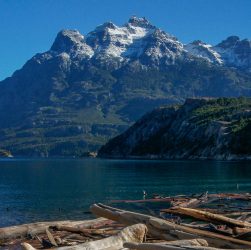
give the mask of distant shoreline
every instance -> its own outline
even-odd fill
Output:
[[[193,157],[187,158],[177,157],[173,157],[157,156],[154,155],[150,156],[136,156],[118,157],[115,156],[111,157],[98,157],[96,158],[103,159],[110,159],[129,160],[161,160],[166,161],[164,160],[171,161],[177,161],[181,160],[188,161],[223,161],[227,162],[240,161],[249,161],[251,160],[251,156],[245,156],[241,157],[235,156],[229,156],[228,158],[222,157],[217,158],[211,157],[213,158],[207,157]]]
[[[67,156],[67,157],[62,156],[40,157],[27,157],[23,156],[13,157],[0,157],[0,161],[4,161],[29,160],[118,160],[129,161],[134,160],[143,161],[147,160],[156,161],[205,161],[228,162],[251,161],[251,156],[241,157],[236,157],[232,156],[228,158],[218,158],[196,157],[187,158],[177,157],[167,157],[152,155],[150,156],[129,156],[125,157],[115,156],[111,157],[107,156],[87,157],[71,157]]]

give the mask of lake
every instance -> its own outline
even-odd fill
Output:
[[[30,222],[35,221],[54,220],[73,219],[81,219],[89,217],[88,210],[89,206],[95,202],[104,202],[108,203],[112,200],[123,199],[143,199],[143,189],[148,193],[149,199],[154,193],[166,195],[201,193],[206,191],[213,192],[251,192],[251,179],[250,162],[193,161],[166,161],[132,160],[71,159],[3,159],[0,162],[0,227],[5,226]]]

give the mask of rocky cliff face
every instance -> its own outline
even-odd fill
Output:
[[[221,98],[217,99],[206,98],[202,99],[187,99],[184,105],[158,108],[144,116],[125,132],[111,140],[99,150],[99,157],[116,157],[120,158],[141,157],[177,159],[251,159],[251,146],[250,142],[251,136],[249,129],[251,125],[251,99],[241,98]]]
[[[86,151],[95,151],[110,138],[123,131],[144,113],[160,105],[183,102],[187,97],[219,96],[251,96],[250,55],[250,41],[230,38],[216,46],[210,46],[198,41],[190,45],[184,45],[173,36],[157,28],[144,18],[131,17],[125,25],[119,27],[110,22],[98,26],[95,30],[84,36],[78,30],[64,30],[59,32],[53,44],[49,50],[34,56],[10,77],[0,83],[0,147],[11,151],[15,155],[58,156],[80,156]]]

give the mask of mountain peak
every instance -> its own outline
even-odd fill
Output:
[[[206,45],[207,44],[200,40],[194,40],[191,44],[198,46],[202,45]]]
[[[153,25],[144,17],[141,18],[136,16],[133,16],[129,19],[128,24],[129,24],[133,26],[144,28],[157,28]]]
[[[237,36],[229,36],[228,38],[224,40],[219,44],[216,46],[224,48],[229,48],[235,46],[238,41],[240,41],[240,38]]]
[[[96,27],[96,30],[95,28],[94,32],[97,31],[102,31],[106,29],[114,29],[118,28],[115,24],[109,21],[110,22],[106,22]]]
[[[106,27],[112,29],[116,29],[117,27],[115,24],[110,21],[108,22],[106,22],[101,26]]]
[[[217,51],[216,52],[212,46],[212,45],[206,43],[200,40],[196,40],[189,44],[187,44],[185,45],[185,49],[191,54],[196,57],[203,58],[212,63],[221,64],[223,63],[221,56]]]
[[[74,45],[84,43],[84,36],[77,30],[69,30],[65,29],[63,30],[62,30],[58,33],[56,38],[51,48],[51,50],[61,52],[70,50]]]

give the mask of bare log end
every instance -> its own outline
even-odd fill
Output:
[[[21,243],[22,249],[25,250],[37,250],[29,244],[27,243]]]

